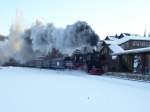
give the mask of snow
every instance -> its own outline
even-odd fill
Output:
[[[114,36],[107,36],[106,38],[111,41],[114,41],[119,39]]]
[[[150,41],[150,38],[146,37],[138,36],[126,36],[120,39],[112,40],[105,40],[103,41],[107,44],[115,44],[119,45],[124,43],[130,40],[139,40],[143,41],[141,40],[146,41]]]
[[[104,40],[105,43],[109,45],[109,47],[112,51],[113,52],[112,55],[118,55],[123,54],[134,53],[149,52],[150,51],[150,47],[142,48],[135,49],[129,50],[124,50],[123,47],[122,49],[120,45],[130,40],[136,40],[143,41],[141,40],[146,41],[150,41],[150,38],[146,37],[139,36],[135,35],[130,35],[132,36],[126,36],[120,39],[117,39],[113,41],[114,40]]]
[[[103,40],[106,44],[110,45],[111,44],[116,44],[116,39],[115,41],[111,40]]]
[[[112,53],[112,55],[116,55],[127,54],[140,53],[146,52],[150,52],[150,47],[146,47],[144,48],[140,48],[128,50],[120,51],[121,52],[116,52]]]
[[[119,79],[112,78],[104,76],[90,76],[83,72],[79,71],[57,71],[40,69],[20,68],[9,67],[5,68],[1,68],[0,71],[0,112],[149,112],[150,110],[149,105],[150,107],[150,84],[141,82],[123,80]]]
[[[126,36],[122,38],[115,41],[115,43],[119,45],[126,42],[130,40],[139,40],[150,41],[150,38],[146,37],[138,36]]]
[[[124,49],[120,46],[115,44],[111,44],[110,46],[109,44],[109,48],[113,51],[111,52],[116,53],[124,52]]]

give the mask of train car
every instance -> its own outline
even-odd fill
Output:
[[[38,68],[55,69],[67,69],[80,70],[84,70],[91,74],[98,75],[102,74],[103,72],[101,62],[101,58],[99,52],[97,52],[93,50],[93,52],[87,53],[83,53],[79,50],[77,50],[71,55],[73,56],[68,57],[70,56],[65,57],[50,59],[46,57],[39,57],[28,62],[23,65],[26,67],[33,67]]]
[[[64,63],[65,69],[73,69],[73,62],[71,57],[68,56],[64,58]]]
[[[50,63],[51,63],[50,66],[51,69],[65,69],[65,67],[64,58],[54,58],[56,59],[52,59]]]
[[[73,54],[72,57],[73,69],[84,69],[84,67],[86,63],[85,62],[85,55],[80,52],[80,50],[76,50]]]

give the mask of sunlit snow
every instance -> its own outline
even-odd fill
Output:
[[[5,68],[1,68],[0,71],[0,112],[149,112],[150,110],[149,105],[150,107],[150,84],[148,83],[124,80],[112,78],[104,76],[92,76],[80,71],[60,71],[40,69],[20,68],[9,67]]]

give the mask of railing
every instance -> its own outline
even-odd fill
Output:
[[[134,80],[138,80],[143,81],[150,82],[150,75],[146,75],[145,73],[145,75],[141,74],[129,73],[125,73],[111,72],[106,72],[108,73],[103,74],[107,76],[112,76],[125,79]]]

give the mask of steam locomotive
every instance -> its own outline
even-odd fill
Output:
[[[102,74],[103,72],[101,63],[100,59],[101,61],[101,57],[99,53],[100,52],[97,52],[93,50],[93,52],[91,53],[86,53],[84,54],[79,51],[81,50],[76,50],[71,57],[59,58],[57,58],[50,61],[52,61],[50,67],[50,68],[55,69],[67,69],[80,70],[84,70],[91,74],[98,75]]]

